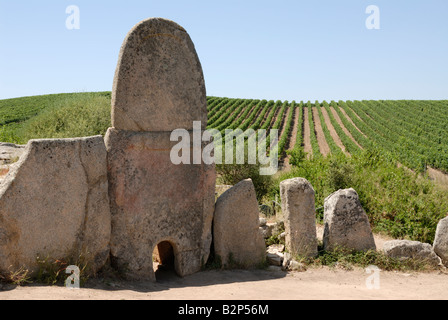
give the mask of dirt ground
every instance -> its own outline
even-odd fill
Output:
[[[5,286],[0,289],[0,300],[370,300],[374,299],[383,300],[448,300],[448,272],[443,271],[418,273],[379,272],[378,283],[380,289],[369,289],[368,283],[374,273],[369,274],[363,269],[355,269],[351,271],[335,268],[310,268],[304,272],[282,272],[279,267],[271,267],[267,270],[204,271],[184,278],[179,278],[172,272],[165,272],[160,274],[157,283],[145,282],[128,282],[112,280],[90,280],[85,287],[78,290],[71,290],[62,286],[56,287],[33,285],[23,287]],[[384,242],[391,239],[380,235],[375,235],[375,241],[379,251],[383,246]],[[320,239],[323,234],[323,226],[317,226],[317,235]]]
[[[52,287],[36,286],[3,288],[0,292],[0,300],[376,300],[413,300],[417,299],[440,300],[448,300],[448,274],[439,273],[429,273],[411,274],[387,272],[380,272],[379,281],[379,289],[369,289],[366,283],[369,276],[366,271],[361,269],[352,271],[324,268],[319,268],[300,273],[287,273],[279,270],[229,271],[207,271],[183,278],[178,278],[170,273],[157,283],[141,282],[119,282],[97,281],[91,282],[88,287],[77,290],[71,290],[64,287]]]

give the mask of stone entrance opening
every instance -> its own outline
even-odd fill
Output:
[[[165,279],[170,277],[177,276],[175,268],[175,256],[174,249],[170,242],[164,241],[156,245],[153,252],[153,269],[155,273],[156,279],[157,281]]]

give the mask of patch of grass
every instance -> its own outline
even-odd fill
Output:
[[[21,144],[26,144],[29,139],[46,138],[68,138],[101,134],[110,126],[110,108],[111,92],[96,92],[94,93],[76,93],[47,95],[0,100],[0,141]]]
[[[17,270],[12,270],[10,267],[10,270],[8,274],[0,274],[0,281],[5,282],[3,283],[11,284],[19,286],[23,286],[27,284],[32,283],[30,275],[28,270],[22,267]]]
[[[33,275],[31,279],[35,282],[42,284],[51,285],[61,285],[65,283],[65,280],[71,275],[66,273],[67,267],[72,266],[77,266],[80,271],[80,284],[82,285],[86,283],[89,278],[89,276],[87,272],[88,268],[88,264],[82,255],[81,255],[75,259],[74,258],[58,259],[54,259],[50,257],[37,257],[36,260],[39,266],[39,270]]]
[[[332,251],[324,251],[321,246],[320,248],[318,256],[314,258],[310,258],[296,257],[296,260],[309,266],[319,267],[326,266],[332,268],[338,268],[350,271],[355,267],[366,268],[373,265],[384,271],[399,271],[403,272],[408,271],[426,271],[435,270],[434,266],[419,260],[410,259],[402,260],[397,259],[386,256],[383,252],[373,250],[356,252],[341,248],[337,248]]]
[[[84,94],[69,97],[56,103],[50,107],[47,108],[38,115],[24,123],[20,132],[20,135],[25,142],[31,139],[50,138],[69,138],[100,135],[104,135],[111,125],[110,114],[110,100],[108,96],[93,94]]]

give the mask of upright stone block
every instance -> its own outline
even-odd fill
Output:
[[[433,247],[436,254],[441,258],[444,265],[448,267],[448,217],[443,219],[438,223],[434,242]]]
[[[212,239],[211,230],[213,218],[216,173],[214,165],[207,165],[202,161],[176,165],[171,161],[170,152],[177,142],[170,142],[172,130],[183,129],[190,134],[190,142],[198,133],[193,121],[201,121],[201,130],[207,127],[206,93],[202,69],[192,41],[186,31],[174,22],[157,18],[141,21],[129,32],[122,46],[115,76],[112,97],[112,121],[114,128],[110,128],[105,139],[108,151],[108,163],[112,219],[111,260],[115,266],[126,271],[129,278],[155,280],[152,259],[153,249],[161,243],[173,246],[175,270],[181,277],[199,271],[208,258]],[[192,142],[190,155],[197,149]]]
[[[325,250],[332,250],[338,247],[344,248],[349,250],[360,251],[377,250],[368,217],[361,205],[357,192],[353,189],[346,189],[337,191],[325,199],[324,208],[324,218],[325,226],[323,239]]]
[[[208,258],[212,241],[211,234],[214,206],[214,187],[216,178],[215,167],[211,165],[174,165],[170,160],[170,151],[176,143],[170,141],[170,132],[141,132],[123,131],[110,128],[105,139],[108,152],[108,162],[112,220],[111,254],[115,265],[121,269],[127,269],[129,278],[155,280],[152,259],[152,253],[157,244],[167,240],[173,246],[175,255],[175,270],[181,277],[199,271]]]
[[[233,187],[222,194],[217,200],[213,226],[213,235],[215,255],[220,257],[224,267],[233,263],[240,267],[248,268],[255,267],[266,261],[266,245],[259,227],[259,217],[258,202],[256,196],[255,189],[252,180],[248,179],[240,182]]]
[[[280,187],[282,206],[282,211],[284,215],[286,238],[286,246],[290,253],[297,255],[308,257],[313,257],[317,255],[318,251],[316,228],[315,196],[315,192],[311,184],[305,178],[295,178],[287,180],[281,182]]]
[[[182,27],[171,21],[158,18],[152,18],[139,23],[129,32],[122,46],[114,80],[112,98],[112,126],[119,130],[138,131],[170,131],[180,128],[188,130],[193,130],[193,121],[201,121],[205,131],[207,120],[207,108],[205,84],[201,65],[193,43],[188,34]]]

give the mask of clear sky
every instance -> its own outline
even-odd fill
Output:
[[[138,22],[149,17],[161,17],[171,19],[183,26],[191,36],[203,66],[208,95],[227,97],[285,100],[305,100],[404,99],[448,99],[448,0],[321,0],[317,1],[285,0],[195,1],[145,0],[110,1],[98,0],[13,0],[0,0],[0,99],[25,96],[69,92],[110,91],[120,47],[128,31]],[[80,10],[80,29],[69,30],[66,26],[68,15],[65,8],[75,4]],[[366,8],[375,4],[380,10],[380,29],[368,30]]]

